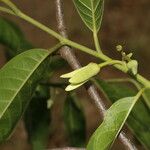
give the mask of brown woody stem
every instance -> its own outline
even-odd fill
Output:
[[[103,118],[107,108],[106,107],[106,106],[102,100],[100,96],[100,94],[94,85],[90,84],[85,86],[89,95],[93,100],[98,109],[99,109],[100,115]],[[63,46],[59,51],[60,55],[66,60],[71,67],[73,69],[77,69],[81,67],[80,63],[79,62],[74,53],[73,49],[67,46]],[[58,25],[58,29],[60,33],[63,37],[68,38],[68,37],[64,20],[63,8],[62,4],[63,0],[56,0],[56,16]],[[125,149],[130,150],[135,150],[137,149],[135,145],[131,141],[129,137],[122,131],[119,136],[119,139],[123,145],[124,145]]]

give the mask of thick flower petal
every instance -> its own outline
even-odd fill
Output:
[[[81,86],[88,81],[85,81],[85,82],[78,84],[72,84],[68,85],[65,89],[65,91],[71,91]]]
[[[85,67],[84,67],[73,75],[72,78],[70,78],[69,82],[72,84],[79,84],[89,79],[99,73],[100,69],[99,65],[95,63],[91,63],[89,64]]]
[[[63,78],[71,78],[72,77],[77,73],[86,67],[87,66],[83,67],[79,69],[73,71],[66,74],[64,74],[59,77]]]

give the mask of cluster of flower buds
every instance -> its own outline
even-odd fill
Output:
[[[94,63],[90,63],[86,66],[81,68],[66,74],[62,75],[61,78],[69,78],[69,83],[71,84],[67,86],[65,90],[68,91],[74,90],[75,89],[79,87],[85,83],[92,77],[98,74],[100,70],[100,66],[98,64]]]
[[[118,52],[121,52],[122,56],[122,60],[126,62],[127,63],[127,67],[130,73],[133,73],[131,74],[136,75],[138,71],[138,64],[137,60],[132,60],[131,58],[133,54],[133,53],[126,54],[123,50],[123,47],[121,45],[117,45],[116,48]]]

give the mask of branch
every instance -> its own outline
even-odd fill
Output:
[[[99,110],[101,117],[103,118],[106,111],[106,106],[103,102],[98,91],[97,90],[95,86],[90,83],[89,85],[86,85],[86,89],[89,95],[93,100],[95,104]],[[69,64],[72,68],[73,69],[77,69],[81,67],[80,63],[79,62],[74,53],[73,49],[67,46],[65,46],[59,50],[59,52],[62,58],[64,58]],[[60,33],[63,37],[68,38],[68,37],[64,20],[64,16],[62,6],[63,5],[62,2],[64,0],[56,0],[56,16],[58,25],[58,29]],[[122,131],[119,136],[119,138],[120,142],[124,145],[125,149],[130,150],[135,150],[137,149],[135,145],[131,141],[129,137]]]
[[[3,0],[3,2],[10,7],[12,8],[10,9],[3,7],[0,6],[0,11],[3,12],[13,15],[14,15],[23,19],[42,30],[59,40],[62,44],[63,45],[68,45],[81,51],[91,55],[100,59],[104,61],[107,61],[112,60],[112,59],[102,53],[99,53],[85,46],[81,45],[66,38],[65,38],[51,29],[41,23],[30,17],[22,12],[13,4],[12,4],[14,7],[12,7],[7,3],[8,1]],[[135,79],[146,87],[149,87],[150,89],[150,81],[145,78],[139,74],[135,75],[137,76],[134,76]],[[114,65],[114,67],[123,72],[126,73],[128,72],[127,67],[126,67],[119,65]],[[18,9],[13,10],[14,8],[15,6]]]
[[[64,58],[68,63],[71,67],[71,68],[75,70],[76,69],[82,68],[81,67],[81,66],[79,62],[74,53],[74,50],[71,48],[67,46],[62,47],[59,51],[59,52],[62,58]],[[65,37],[65,38],[69,38],[68,37],[65,24],[64,21],[64,17],[62,7],[62,0],[56,0],[56,17],[58,25],[58,29],[61,35]],[[103,103],[101,98],[100,97],[99,93],[97,91],[95,86],[93,85],[87,85],[86,88],[90,96],[94,101],[96,105],[99,109],[100,110],[102,111],[100,112],[103,117],[104,114],[105,109],[106,111],[105,105]]]

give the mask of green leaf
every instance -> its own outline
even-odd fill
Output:
[[[104,0],[73,0],[77,10],[80,16],[84,22],[90,30],[98,32],[100,28],[103,14],[104,8]]]
[[[32,99],[26,112],[25,113],[25,118],[24,116],[25,124],[26,128],[28,132],[28,136],[29,140],[32,145],[32,149],[35,150],[41,150],[46,148],[47,143],[49,134],[50,118],[50,111],[47,107],[47,100],[49,99],[50,95],[49,89],[48,87],[43,85],[39,85],[36,89],[36,91],[33,98]]]
[[[136,96],[132,97],[129,97],[123,98],[114,103],[107,111],[105,115],[104,120],[102,123],[95,132],[92,136],[88,144],[87,149],[88,150],[104,150],[109,149],[111,145],[117,137],[124,124],[132,109],[138,99],[141,94],[141,92],[139,92]]]
[[[50,52],[46,50],[38,49],[34,49],[25,52],[17,56],[7,63],[0,71],[0,141],[2,141],[6,139],[10,134],[14,128],[16,124],[22,115],[28,104],[38,83],[41,79],[44,74],[47,67],[49,63],[49,58]]]
[[[28,49],[31,49],[32,47],[30,43],[26,40],[22,32],[17,25],[16,25],[11,21],[4,18],[0,18],[0,43],[7,47],[8,48],[7,50],[9,57],[13,57],[22,52]]]
[[[136,104],[128,118],[127,123],[130,128],[132,131],[143,145],[148,149],[150,149],[150,141],[149,143],[150,135],[150,125],[149,127],[150,121],[150,112],[149,108],[145,105],[143,98],[140,98],[140,99]],[[136,93],[136,91],[132,88],[126,85],[119,83],[112,82],[110,83],[100,80],[97,80],[97,83],[98,87],[102,87],[102,88],[108,97],[113,103],[118,99],[120,99],[127,96],[134,96]],[[146,93],[149,100],[150,100],[150,96],[147,95],[150,93],[148,89],[145,93]]]
[[[82,108],[81,109],[81,104],[79,103],[79,99],[77,99],[73,96],[75,95],[68,95],[64,105],[64,120],[66,128],[67,134],[68,132],[69,139],[71,146],[77,147],[81,147],[85,145],[86,135],[86,126],[85,119]]]
[[[30,144],[31,142],[32,148],[34,150],[40,150],[45,149],[47,144],[48,138],[50,131],[51,112],[51,111],[48,107],[48,102],[50,98],[50,87],[46,85],[44,85],[44,83],[47,84],[47,83],[52,76],[56,70],[58,70],[63,67],[66,63],[62,58],[58,57],[52,57],[51,60],[50,64],[46,72],[43,81],[42,79],[43,84],[38,85],[35,92],[33,97],[25,113],[24,118],[25,125],[28,133],[28,137]]]

